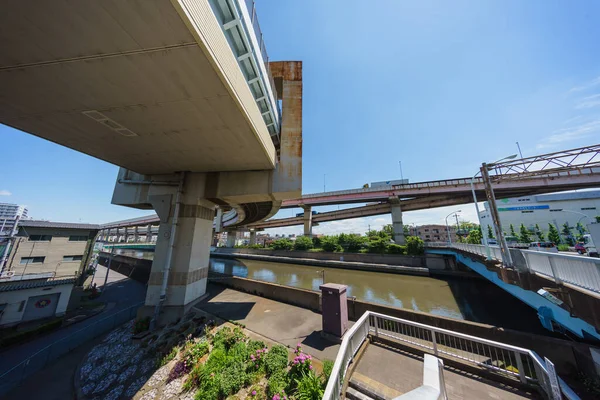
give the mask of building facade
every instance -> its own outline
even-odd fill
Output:
[[[76,278],[53,278],[51,273],[35,274],[19,276],[4,277],[0,278],[0,326],[4,327],[18,324],[23,322],[47,318],[57,317],[65,314]]]
[[[0,241],[4,238],[11,237],[16,224],[19,219],[23,219],[27,218],[28,211],[26,207],[27,206],[8,203],[0,203]]]
[[[547,238],[548,224],[552,224],[561,232],[565,223],[574,228],[578,222],[584,226],[595,220],[595,216],[600,215],[600,190],[590,190],[526,196],[522,197],[497,200],[497,205],[504,233],[509,235],[511,223],[518,234],[521,223],[534,233],[536,223]],[[488,227],[492,225],[492,220],[489,210],[489,205],[485,201],[484,208],[480,213],[483,232],[487,235]]]
[[[456,233],[456,227],[450,226],[448,228],[444,225],[430,224],[429,225],[413,226],[409,226],[409,234],[412,236],[417,236],[425,242],[448,242],[448,230],[450,231],[450,235],[453,242],[458,242],[458,237]]]
[[[8,260],[8,266],[4,271],[11,271],[16,275],[47,273],[53,273],[55,277],[72,276],[79,275],[88,264],[95,238],[100,228],[100,225],[72,223],[61,223],[42,221],[25,220],[21,221],[14,245]]]

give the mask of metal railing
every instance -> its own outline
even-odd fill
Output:
[[[33,354],[0,375],[0,398],[22,382],[25,378],[42,369],[47,365],[59,357],[64,355],[86,342],[107,332],[119,326],[135,317],[137,312],[138,308],[145,303],[141,302],[103,318],[56,341]]]
[[[348,366],[361,345],[369,335],[386,338],[409,346],[445,359],[450,359],[484,368],[492,373],[517,380],[535,386],[547,398],[554,399],[548,370],[544,361],[534,352],[530,350],[406,320],[368,311],[364,314],[345,335],[337,355],[323,400],[335,400],[343,398],[342,390]],[[577,399],[573,392],[563,381],[559,379],[562,392],[567,398]]]
[[[600,293],[600,258],[525,250],[511,249],[514,258],[514,254],[520,254],[525,262],[523,265],[517,265],[522,269],[550,279],[560,284],[565,283],[596,293]],[[427,243],[426,246],[432,248],[453,248],[468,252],[479,256],[486,257],[485,247],[482,245],[459,243]],[[493,259],[502,262],[499,246],[490,246],[490,254]]]

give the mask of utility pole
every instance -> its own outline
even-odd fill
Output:
[[[481,173],[485,187],[486,195],[490,209],[490,213],[492,217],[493,224],[496,232],[496,236],[499,240],[500,248],[504,267],[512,267],[513,263],[511,255],[505,238],[503,232],[493,189],[488,170],[488,165],[484,162],[481,167]]]
[[[402,182],[403,180],[403,174],[401,161],[399,161],[399,166],[401,177]]]
[[[458,233],[460,229],[458,217],[458,214],[455,214],[457,229],[457,236],[458,234]]]
[[[326,192],[326,174],[324,174],[323,177],[323,192]]]

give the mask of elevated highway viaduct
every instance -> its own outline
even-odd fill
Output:
[[[42,2],[30,0],[9,0],[2,3],[0,15],[2,51],[0,55],[0,123],[120,166],[111,203],[141,209],[154,209],[158,217],[158,239],[143,314],[153,315],[155,322],[163,323],[178,318],[205,293],[213,219],[217,213],[228,212],[230,227],[256,223],[275,214],[284,200],[298,198],[301,193],[302,116],[302,63],[297,61],[269,62],[253,3],[240,0],[207,0],[67,2]]]

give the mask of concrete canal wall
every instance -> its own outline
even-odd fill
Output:
[[[274,262],[308,265],[366,271],[418,275],[424,276],[433,275],[446,275],[479,278],[479,276],[465,269],[461,270],[457,265],[454,258],[441,255],[430,255],[416,256],[381,254],[343,253],[313,252],[260,249],[218,248],[211,252],[211,256],[215,257],[245,259]]]

